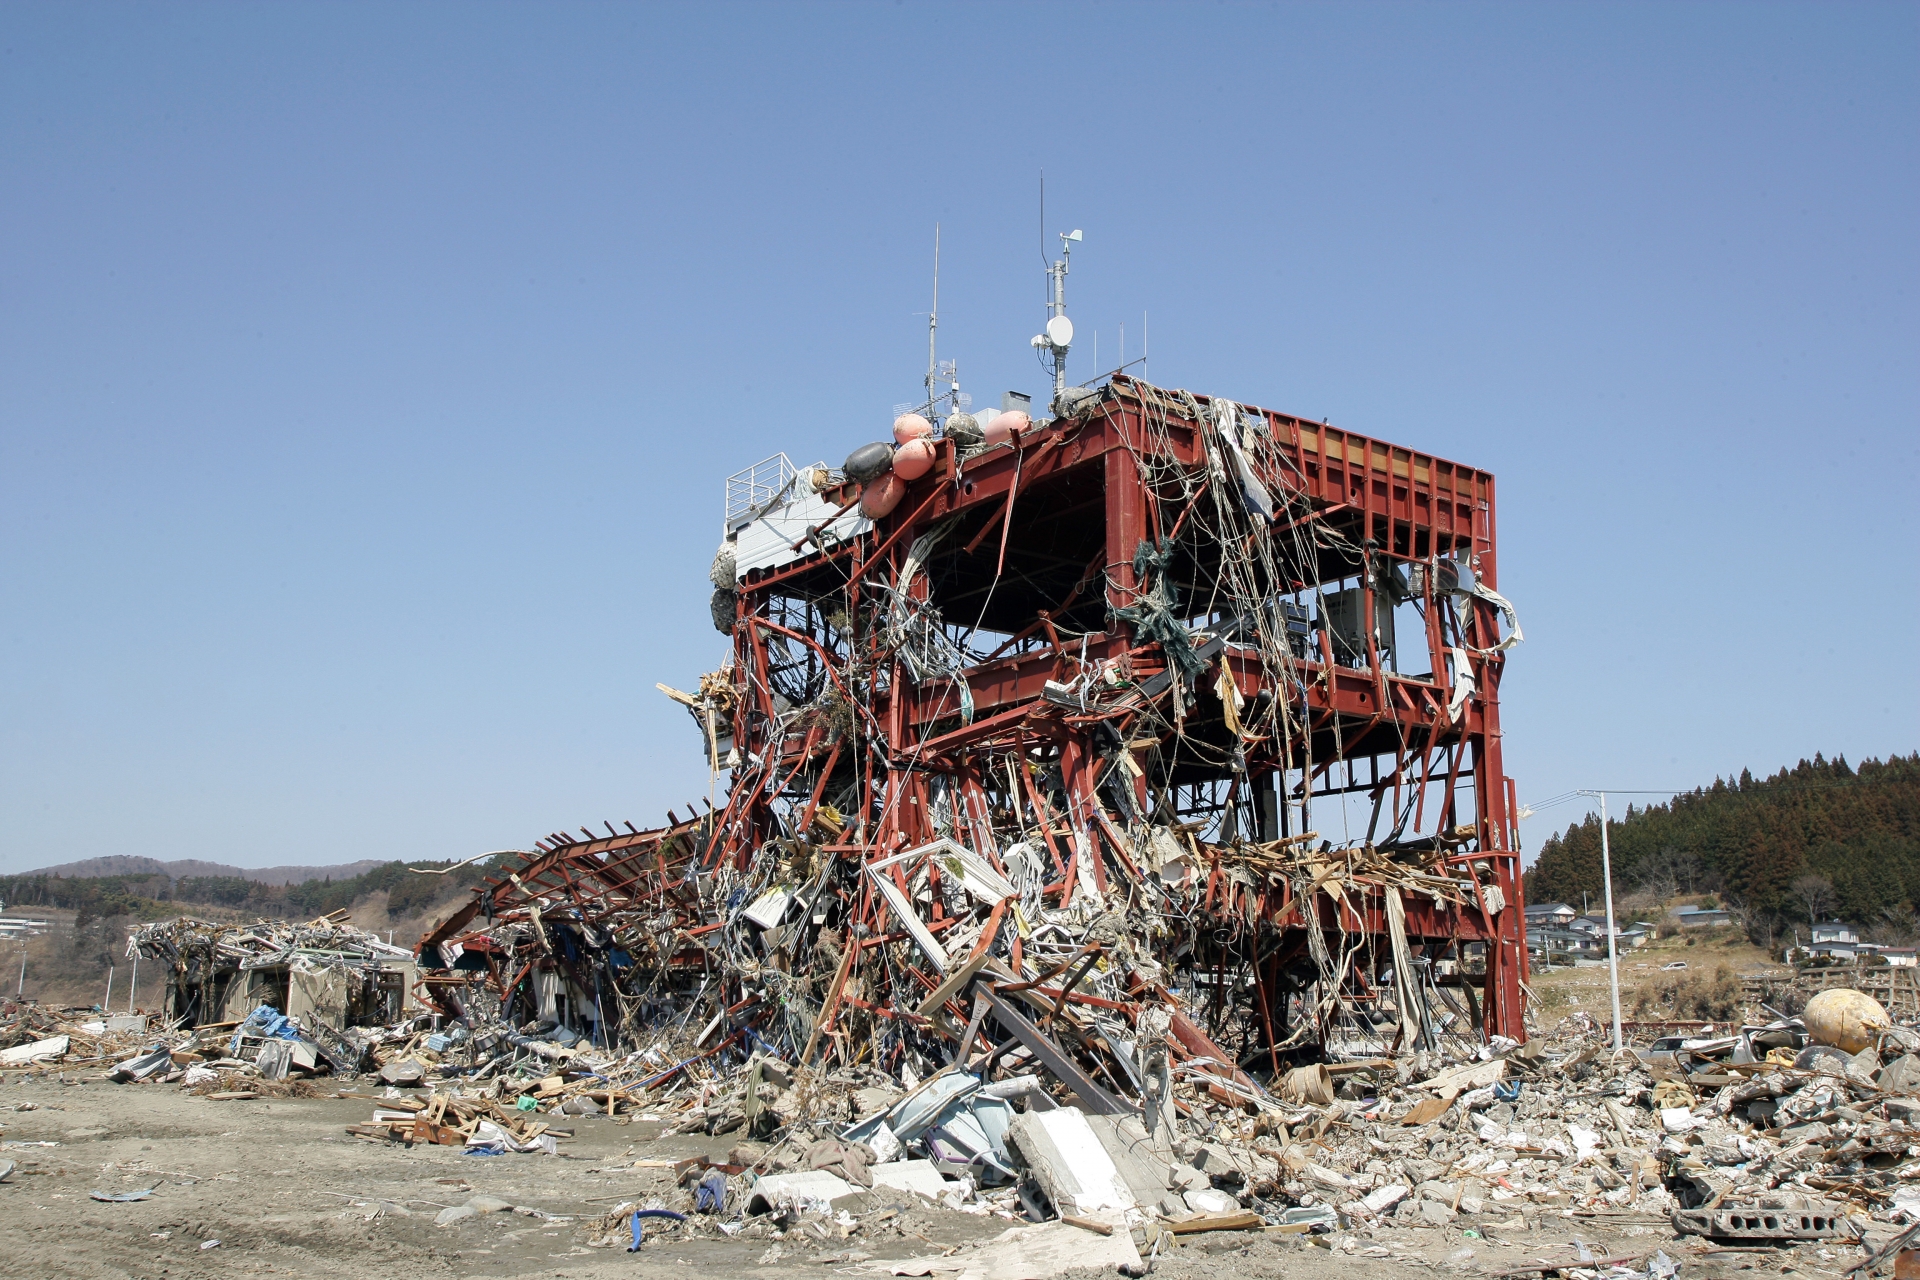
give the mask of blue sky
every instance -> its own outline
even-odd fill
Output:
[[[1503,587],[1527,630],[1503,686],[1507,760],[1525,802],[1584,785],[1659,789],[1842,751],[1851,759],[1920,747],[1916,667],[1916,141],[1920,10],[1910,5],[903,5],[13,5],[0,10],[0,872],[117,852],[259,864],[472,855],[606,818],[646,825],[707,788],[693,725],[653,684],[690,685],[723,654],[704,607],[724,475],[776,450],[837,463],[919,390],[934,225],[943,224],[942,350],[982,402],[1044,386],[1026,341],[1044,319],[1036,185],[1046,171],[1048,232],[1084,228],[1069,285],[1079,374],[1150,313],[1151,379],[1314,417],[1487,468],[1499,476]],[[1577,814],[1561,808],[1526,825],[1529,846]]]

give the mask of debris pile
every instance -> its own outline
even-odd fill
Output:
[[[429,1029],[437,1020],[412,993],[418,968],[411,953],[343,922],[338,914],[308,922],[260,921],[247,925],[215,924],[187,918],[139,925],[129,933],[128,956],[165,966],[167,975],[162,1013],[113,1013],[94,1008],[49,1009],[27,1000],[0,1005],[0,1067],[71,1068],[112,1064],[111,1078],[121,1082],[185,1083],[197,1089],[222,1072],[224,1080],[237,1073],[269,1083],[318,1074],[348,1075],[381,1062],[381,1046],[396,1045],[404,1051],[431,1040]]]
[[[47,1008],[29,1000],[0,1000],[0,1069],[20,1069],[56,1064],[71,1067],[82,1067],[117,1061],[136,1047],[151,1043],[146,1034],[149,1020],[144,1014],[111,1014],[94,1007]]]
[[[379,1141],[463,1146],[469,1154],[498,1155],[508,1152],[556,1154],[558,1138],[572,1135],[570,1130],[558,1129],[527,1114],[533,1109],[503,1105],[495,1100],[437,1091],[424,1100],[392,1091],[394,1096],[380,1099],[369,1122],[348,1127],[353,1136]]]
[[[1849,1219],[1920,1221],[1920,1194],[1913,1186],[1920,1146],[1920,1032],[1892,1025],[1880,1005],[1858,992],[1834,988],[1815,998],[1802,1017],[1734,1029],[1724,1037],[1691,1037],[1672,1049],[1644,1051],[1654,1082],[1641,1102],[1667,1183],[1679,1203],[1673,1222],[1680,1231],[1725,1238],[1808,1239],[1852,1236]]]
[[[1608,1030],[1580,1014],[1525,1044],[1497,1043],[1433,1070],[1408,1056],[1314,1063],[1217,1098],[1218,1075],[1196,1071],[1106,1111],[1063,1088],[1046,1067],[1010,1074],[979,1060],[911,1082],[870,1068],[809,1070],[757,1051],[724,1077],[713,1054],[673,1076],[575,1045],[545,1077],[503,1072],[482,1083],[435,1073],[372,1095],[373,1115],[348,1131],[370,1141],[460,1146],[472,1154],[553,1153],[583,1118],[610,1116],[738,1135],[726,1157],[641,1162],[672,1169],[674,1191],[646,1203],[626,1203],[587,1226],[591,1245],[630,1247],[634,1213],[643,1214],[642,1236],[723,1235],[791,1242],[823,1259],[856,1262],[913,1227],[911,1204],[1127,1238],[1137,1260],[1181,1237],[1207,1231],[1360,1232],[1450,1226],[1514,1234],[1549,1214],[1670,1225],[1682,1233],[1753,1243],[1857,1239],[1876,1222],[1920,1224],[1920,1033],[1867,1012],[1868,1040],[1855,1052],[1822,1041],[1856,1034],[1858,1018],[1836,1030],[1817,1005],[1806,1018],[1782,1018],[1614,1055]],[[173,1081],[216,1100],[314,1091],[265,1080],[256,1062],[218,1056],[242,1031],[230,1026],[199,1029],[104,1065],[110,1081]],[[85,1026],[31,1005],[12,1005],[0,1038],[29,1045],[40,1032]],[[268,1039],[283,1016],[258,1009],[246,1022]]]
[[[1526,1044],[1500,1043],[1433,1071],[1408,1056],[1313,1064],[1287,1072],[1275,1088],[1213,1098],[1206,1073],[1173,1081],[1157,1111],[1144,1094],[1109,1112],[1065,1093],[1045,1069],[1008,1075],[977,1061],[910,1084],[864,1070],[807,1071],[760,1052],[749,1055],[733,1079],[605,1087],[588,1109],[567,1107],[596,1095],[559,1075],[526,1094],[526,1114],[623,1114],[740,1135],[725,1157],[642,1161],[673,1170],[674,1190],[650,1200],[622,1203],[589,1228],[590,1245],[628,1247],[640,1237],[720,1235],[784,1242],[817,1261],[859,1262],[899,1232],[903,1192],[925,1206],[1130,1237],[1136,1256],[1150,1256],[1161,1236],[1237,1230],[1362,1233],[1448,1226],[1513,1235],[1563,1215],[1754,1243],[1857,1239],[1875,1223],[1920,1223],[1919,1162],[1920,1032],[1888,1026],[1856,1055],[1811,1039],[1798,1018],[1736,1028],[1669,1048],[1612,1053],[1609,1030],[1580,1015]],[[488,1110],[435,1092],[377,1120],[409,1141],[473,1140],[431,1135],[442,1118]]]

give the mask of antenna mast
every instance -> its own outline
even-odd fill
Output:
[[[1032,345],[1050,355],[1053,361],[1054,397],[1056,403],[1066,387],[1065,370],[1066,357],[1073,337],[1073,325],[1066,315],[1065,280],[1068,273],[1072,245],[1083,241],[1082,231],[1076,229],[1068,233],[1060,233],[1062,256],[1048,267],[1048,319],[1044,332],[1032,339]]]
[[[930,415],[936,403],[935,387],[937,374],[936,349],[940,234],[940,225],[937,221],[934,258],[932,310],[929,319],[929,361],[925,380],[928,410]]]

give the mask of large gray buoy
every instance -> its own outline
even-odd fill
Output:
[[[881,441],[862,446],[849,455],[843,466],[843,471],[849,479],[863,483],[870,481],[888,472],[892,467],[893,446]]]

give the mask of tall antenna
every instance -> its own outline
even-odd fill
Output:
[[[1062,245],[1062,257],[1048,266],[1048,319],[1044,331],[1031,340],[1031,345],[1052,357],[1054,380],[1054,397],[1057,401],[1065,389],[1065,362],[1073,335],[1072,323],[1065,313],[1065,279],[1069,271],[1071,247],[1083,239],[1082,230],[1059,234]]]
[[[929,318],[929,361],[925,381],[929,414],[936,400],[935,386],[937,373],[936,348],[940,235],[940,225],[937,221],[934,254],[932,309]]]

